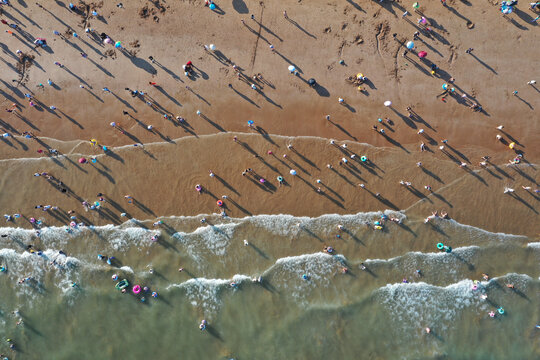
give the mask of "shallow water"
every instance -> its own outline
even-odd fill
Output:
[[[382,231],[373,230],[374,221],[381,221],[381,213],[362,213],[351,215],[326,215],[316,218],[281,215],[263,215],[238,219],[208,215],[206,224],[200,222],[203,216],[162,218],[163,225],[154,228],[151,221],[130,220],[120,226],[61,228],[45,228],[37,238],[34,230],[3,228],[0,232],[9,236],[0,238],[0,260],[8,270],[0,275],[2,338],[12,338],[17,347],[17,356],[26,359],[118,358],[293,359],[372,359],[531,359],[540,357],[540,330],[534,328],[540,317],[540,247],[538,242],[523,236],[491,233],[450,220],[434,219],[428,224],[407,218],[406,213],[387,211],[386,216],[402,219],[401,225],[387,220]],[[157,300],[146,295],[122,294],[114,288],[113,273],[159,293]],[[454,247],[451,253],[437,252],[437,242]],[[487,313],[500,307],[505,308],[505,314],[491,319]],[[111,265],[97,258],[97,254],[116,257]],[[28,244],[44,251],[41,255],[25,251]],[[206,331],[200,331],[198,325],[203,318],[210,323]],[[333,256],[322,251],[326,244],[337,249]],[[2,342],[0,351],[8,353],[8,342]],[[492,277],[488,282],[481,279],[482,272]],[[26,277],[32,278],[21,285],[17,281]],[[151,240],[152,235],[160,235],[157,243]],[[433,329],[429,335],[423,330],[425,326]],[[262,283],[251,281],[261,275]],[[506,283],[514,284],[515,290],[507,288]]]

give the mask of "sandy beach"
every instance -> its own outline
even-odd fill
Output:
[[[540,10],[521,3],[503,16],[500,2],[456,0],[421,2],[356,0],[336,1],[216,1],[212,10],[204,1],[184,0],[78,1],[71,10],[68,2],[47,0],[38,3],[20,0],[2,6],[1,77],[0,207],[5,215],[0,264],[17,262],[16,272],[0,282],[9,289],[7,307],[18,308],[46,292],[11,289],[12,283],[31,273],[51,293],[47,323],[35,321],[41,313],[29,305],[26,322],[44,333],[59,318],[54,295],[82,312],[61,326],[73,343],[89,350],[102,341],[99,335],[70,334],[69,328],[92,327],[93,306],[101,301],[109,305],[100,316],[138,311],[138,301],[124,308],[108,293],[113,273],[158,288],[163,302],[146,310],[151,317],[175,305],[177,323],[150,325],[169,334],[193,327],[176,346],[198,345],[209,358],[268,358],[275,342],[285,342],[276,358],[314,359],[334,353],[352,359],[355,347],[337,345],[354,335],[369,342],[365,358],[388,359],[401,352],[399,344],[382,351],[367,338],[384,336],[384,325],[397,321],[411,328],[393,336],[410,345],[401,335],[413,328],[419,338],[428,320],[440,323],[440,336],[458,349],[454,351],[435,335],[422,354],[409,349],[410,358],[432,359],[460,355],[481,359],[493,345],[506,355],[499,331],[519,331],[523,358],[538,355],[537,342],[519,325],[537,318],[538,262],[539,212],[540,102],[537,17]],[[316,333],[318,353],[307,345],[294,346],[281,336],[297,332],[297,321],[338,334],[329,348],[323,335]],[[504,287],[511,280],[523,292],[505,329],[484,324],[487,312],[512,302]],[[59,276],[53,275],[48,266],[29,260],[28,244],[45,251],[67,251]],[[242,284],[242,298],[225,298],[230,283],[250,283],[253,276],[264,276],[266,293]],[[34,358],[38,349],[60,346],[56,340],[28,336],[27,354]],[[466,320],[447,325],[457,317],[472,318],[492,335],[489,341],[469,332]],[[200,340],[198,317],[215,323],[213,338]],[[457,249],[450,261],[432,253],[439,241]],[[499,296],[489,307],[470,289],[475,286]],[[115,254],[119,262],[108,267],[95,259],[95,254]],[[467,352],[467,337],[486,345],[476,354]],[[109,344],[102,344],[106,358],[127,356]],[[46,358],[70,358],[77,350],[67,347],[63,355],[52,352]],[[154,342],[130,357],[153,356]],[[388,309],[410,307],[415,321]],[[93,291],[87,296],[73,295],[74,284]],[[250,327],[270,323],[255,339]],[[319,253],[328,244],[337,248],[340,255]],[[351,319],[362,319],[374,329],[355,327]],[[495,277],[481,286],[476,283],[487,272]],[[439,300],[449,317],[435,315]],[[149,234],[162,236],[153,248]],[[335,309],[312,319],[311,312]],[[46,39],[46,46],[35,46],[35,39]],[[191,347],[186,358],[200,356]],[[189,73],[182,68],[190,61],[193,67]],[[366,265],[372,276],[362,277]],[[412,281],[417,288],[401,288]],[[347,231],[335,230],[344,223]]]
[[[161,4],[159,8],[143,1],[120,8],[111,3],[93,4],[101,17],[88,20],[95,33],[104,32],[125,46],[125,52],[89,38],[81,27],[82,17],[57,4],[28,5],[24,12],[35,21],[44,20],[34,36],[46,37],[52,54],[21,41],[21,36],[5,36],[4,65],[7,75],[17,48],[35,57],[19,83],[5,77],[6,108],[12,102],[20,103],[20,110],[3,116],[7,131],[11,125],[14,135],[30,130],[42,143],[17,137],[2,149],[4,184],[12,190],[0,199],[5,210],[33,215],[31,208],[42,203],[80,211],[77,199],[62,197],[31,175],[45,170],[64,181],[78,197],[90,201],[100,192],[121,204],[126,193],[136,198],[156,216],[175,214],[192,215],[216,210],[212,196],[195,197],[194,185],[201,183],[217,196],[235,194],[224,183],[243,192],[235,201],[250,213],[288,213],[311,216],[329,212],[345,213],[386,208],[385,204],[370,196],[364,196],[325,167],[329,163],[336,167],[342,157],[339,151],[330,152],[322,138],[349,142],[360,157],[368,150],[370,160],[385,172],[375,176],[365,171],[356,178],[341,170],[351,184],[365,183],[374,193],[378,192],[402,210],[414,205],[419,199],[398,185],[401,176],[434,202],[432,209],[444,208],[460,221],[470,219],[472,225],[488,225],[491,213],[479,214],[476,208],[457,206],[458,213],[423,189],[425,185],[447,189],[451,198],[466,201],[473,192],[490,209],[516,215],[507,222],[495,222],[489,230],[523,233],[536,216],[536,197],[519,190],[522,185],[536,187],[538,175],[533,165],[522,167],[526,177],[504,166],[516,153],[495,139],[498,125],[504,124],[505,139],[515,143],[532,165],[538,158],[538,123],[535,109],[539,101],[538,89],[526,84],[534,74],[526,52],[534,50],[534,25],[524,24],[481,31],[493,21],[507,21],[487,4],[474,8],[458,2],[418,9],[429,20],[433,34],[416,41],[416,48],[429,51],[428,59],[440,68],[433,77],[428,66],[413,54],[403,58],[404,44],[418,27],[419,12],[402,17],[406,4],[373,2],[337,4],[249,4],[241,1],[214,13],[200,3]],[[321,197],[300,181],[269,193],[247,183],[240,173],[251,166],[275,184],[276,172],[286,175],[295,163],[275,161],[284,154],[304,168],[303,180],[313,186],[319,177],[341,194],[341,206]],[[86,145],[91,138],[117,151],[124,160],[106,157],[95,166],[73,164],[81,157],[103,153]],[[50,146],[73,158],[61,166],[36,151]],[[490,175],[478,165],[483,155],[491,155],[493,164],[504,167],[505,175]],[[236,77],[232,64],[237,64],[247,78],[260,72],[265,80],[256,82],[258,91]],[[145,147],[176,162],[163,163],[128,145],[166,142]],[[361,73],[369,79],[362,93],[346,81],[347,77]],[[255,152],[232,146],[232,137],[239,132],[252,133],[245,141]],[[457,94],[440,101],[441,86],[452,76]],[[384,137],[371,129],[379,117],[391,119]],[[143,90],[154,105],[150,107],[139,98],[132,98],[124,88]],[[29,90],[44,106],[32,109],[20,96]],[[462,93],[482,105],[484,112],[472,112],[462,101]],[[505,186],[517,187],[522,200],[512,201],[502,194]],[[430,165],[425,168],[438,174],[435,182],[413,165],[420,161]],[[472,191],[448,189],[448,184],[461,177]],[[191,60],[196,68],[193,78],[185,78],[181,65]],[[455,164],[462,161],[479,174],[476,181]],[[453,158],[439,154],[440,140],[447,139]],[[53,30],[78,32],[80,37],[67,36],[65,40],[52,34]],[[42,158],[34,161],[19,161],[24,170],[15,169],[12,159]],[[221,176],[222,184],[207,178],[209,168]],[[320,86],[312,90],[305,81],[313,76]],[[294,63],[300,74],[292,76],[286,68]],[[122,134],[109,126],[113,120],[126,131]],[[405,107],[411,106],[418,116],[410,120]],[[214,43],[218,51],[205,51],[203,45]],[[140,17],[144,5],[155,15]],[[431,151],[420,153],[419,144],[424,141]],[[137,218],[144,215],[133,208],[128,212]],[[247,128],[247,120],[254,120],[256,129]],[[187,121],[180,126],[174,117],[181,116]],[[298,155],[285,148],[293,142]],[[273,135],[292,137],[274,142]],[[383,159],[395,172],[378,164]],[[233,216],[242,215],[233,207],[229,207]],[[339,96],[347,101],[346,107],[338,103]],[[383,106],[386,100],[392,101],[391,109]],[[44,91],[36,87],[36,83],[45,83]],[[417,134],[423,128],[429,139]],[[274,152],[276,159],[266,156],[269,150]],[[464,51],[474,45],[472,56]],[[511,96],[514,89],[519,90],[519,97]],[[47,86],[46,80],[51,79],[55,86]],[[15,170],[19,176],[5,176]],[[469,30],[466,19],[475,25]],[[519,48],[519,56],[509,56]],[[52,64],[58,60],[65,68]],[[282,17],[285,8],[289,19]],[[153,124],[152,133],[145,128]],[[112,93],[101,91],[106,86]]]

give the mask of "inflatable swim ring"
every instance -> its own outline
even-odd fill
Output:
[[[362,162],[366,162],[368,160],[367,156],[361,156],[361,158],[360,158]]]
[[[153,291],[155,292],[152,292],[152,296],[153,298],[157,298],[158,296],[157,292]]]
[[[119,290],[123,290],[127,288],[129,285],[129,283],[127,279],[124,279],[120,281],[115,285],[115,288]]]
[[[376,230],[382,230],[383,229],[382,226],[381,226],[378,225],[373,228]]]
[[[505,310],[501,307],[497,310],[499,314],[503,315],[505,312]]]
[[[222,200],[218,200],[217,202],[217,206],[220,207],[224,206],[223,205],[223,201]]]
[[[135,294],[139,294],[141,292],[141,288],[140,285],[136,285],[132,288],[132,292]]]
[[[437,243],[437,249],[442,250],[444,248],[444,244],[442,243]]]
[[[113,281],[116,281],[118,279],[118,275],[117,274],[113,274],[112,277],[111,277]]]

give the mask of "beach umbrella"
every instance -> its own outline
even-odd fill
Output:
[[[513,10],[512,7],[502,7],[501,10],[503,14],[508,14],[512,13]]]
[[[122,46],[120,41],[118,41],[115,43],[115,47],[117,48],[121,48]]]
[[[308,84],[311,86],[315,86],[316,84],[316,80],[314,78],[310,78],[308,81]]]
[[[420,3],[417,2],[413,3],[413,7],[414,9],[418,9],[419,8],[419,4]]]
[[[421,17],[420,22],[425,25],[427,23],[427,19],[425,17]]]
[[[254,125],[254,121],[253,120],[249,120],[247,121],[248,125],[249,126],[253,126]]]
[[[418,56],[421,58],[423,58],[427,56],[427,52],[423,51],[422,51],[418,53]]]
[[[108,37],[104,39],[104,42],[108,44],[111,44],[112,42],[112,40]]]
[[[448,86],[445,82],[442,86],[443,91],[444,90],[447,90]]]
[[[389,107],[392,105],[392,102],[388,100],[384,102],[384,106]]]
[[[215,51],[216,50],[216,46],[213,44],[211,44],[210,43],[209,48],[211,51]]]
[[[414,43],[413,41],[409,41],[409,43],[408,41],[406,45],[407,49],[409,49],[410,50],[414,48]]]
[[[296,170],[292,169],[291,168],[290,173],[291,175],[295,176],[297,174]]]
[[[288,68],[289,72],[293,73],[296,69],[293,65],[290,65]]]
[[[210,10],[215,10],[216,6],[214,3],[211,3],[209,6]]]
[[[82,164],[86,163],[87,159],[86,161],[86,158],[82,157],[77,161]]]

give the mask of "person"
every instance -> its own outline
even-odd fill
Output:
[[[425,151],[426,151],[425,143],[423,141],[420,146],[420,148],[422,152]]]
[[[468,48],[466,51],[467,54],[471,54],[474,49],[472,48]]]

